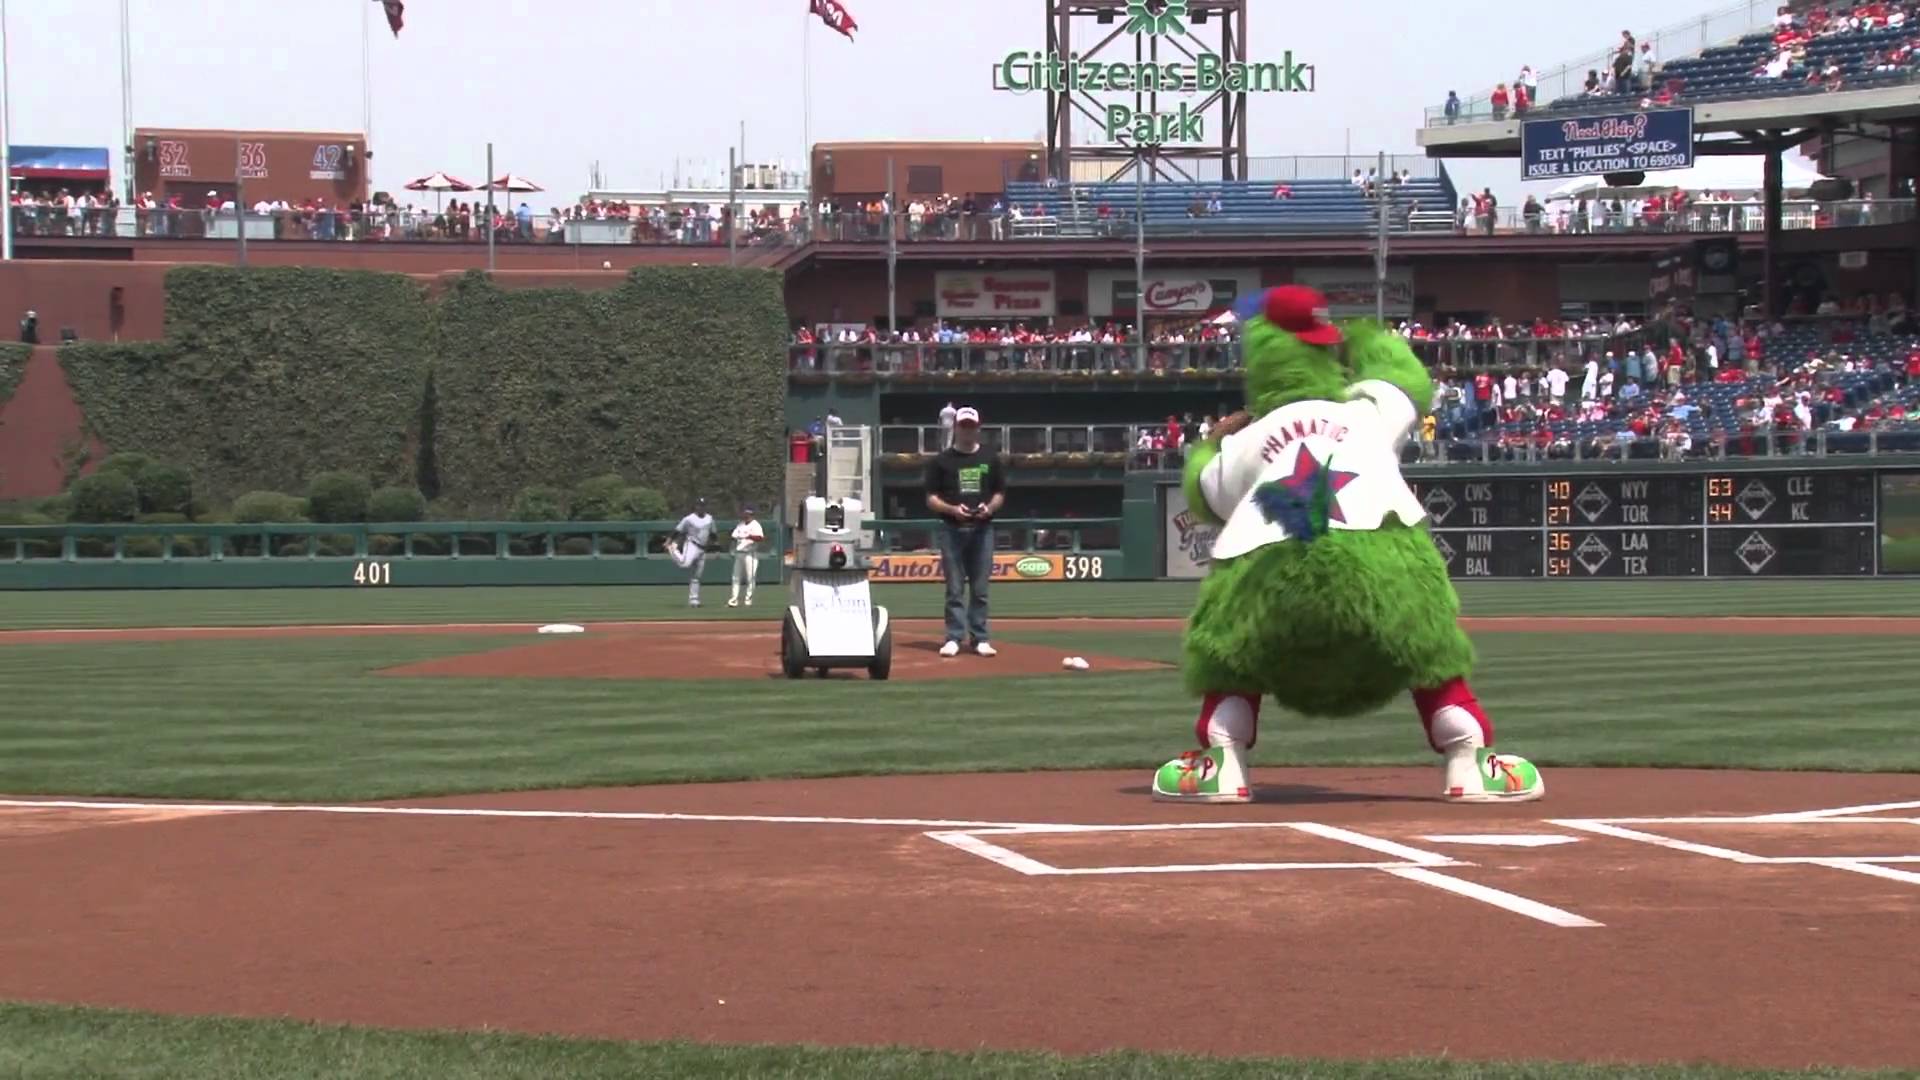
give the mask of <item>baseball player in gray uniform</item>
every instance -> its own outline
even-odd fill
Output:
[[[714,526],[714,520],[707,510],[705,498],[696,499],[693,511],[682,518],[676,526],[675,535],[667,544],[668,551],[680,567],[689,571],[689,584],[688,605],[696,608],[700,606],[700,579]]]

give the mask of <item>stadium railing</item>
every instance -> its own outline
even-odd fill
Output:
[[[816,220],[800,220],[743,229],[738,245],[748,248],[799,247],[811,242],[885,244],[892,223],[898,243],[989,242],[1019,243],[1047,239],[1130,239],[1135,235],[1130,206],[1102,219],[1092,211],[1017,219],[981,213],[940,215],[914,224],[899,216],[848,210]],[[239,228],[233,213],[184,210],[91,209],[71,215],[55,207],[15,206],[13,212],[15,238],[237,241]],[[399,211],[367,214],[345,211],[245,214],[248,243],[284,242],[486,244],[484,229],[453,236],[438,229],[433,213]],[[1575,203],[1558,200],[1533,219],[1519,205],[1498,208],[1496,234],[1607,235],[1649,233],[1746,233],[1765,228],[1760,203],[1703,201],[1656,221],[1590,216],[1584,228],[1571,218]],[[650,225],[612,218],[572,222],[555,231],[543,214],[522,230],[517,225],[494,236],[499,245],[564,246],[586,249],[619,246],[727,246],[725,226]],[[1371,219],[1272,219],[1229,213],[1199,218],[1149,219],[1145,233],[1157,238],[1307,235],[1373,235],[1377,227]],[[1914,205],[1905,200],[1784,201],[1782,228],[1797,230],[1902,224],[1915,219]],[[1483,234],[1485,222],[1435,200],[1393,217],[1392,232]],[[1570,219],[1560,222],[1562,205]]]
[[[1138,343],[941,344],[937,343],[801,343],[789,347],[789,371],[797,375],[842,375],[894,378],[936,378],[964,374],[1016,377],[1087,377],[1106,374],[1191,373],[1214,376],[1242,371],[1241,344],[1232,341],[1176,344],[1148,343],[1143,351]],[[1642,337],[1638,332],[1623,335],[1529,338],[1434,338],[1409,340],[1409,345],[1431,368],[1538,367],[1557,359],[1578,359],[1588,351],[1599,353],[1641,345]]]
[[[1655,220],[1624,213],[1601,215],[1592,212],[1597,199],[1588,198],[1585,220],[1578,215],[1578,200],[1559,199],[1544,205],[1538,216],[1526,214],[1524,206],[1501,206],[1496,213],[1497,234],[1560,235],[1614,235],[1667,233],[1747,233],[1764,231],[1764,206],[1758,201],[1697,200],[1677,214],[1663,214]],[[1903,199],[1822,201],[1789,198],[1782,201],[1782,228],[1791,231],[1904,224],[1915,220],[1915,203]],[[1456,210],[1452,227],[1468,234],[1485,232],[1483,218],[1462,218],[1463,211]]]
[[[1701,16],[1657,30],[1639,41],[1652,43],[1659,62],[1669,62],[1736,39],[1745,34],[1771,25],[1780,7],[1780,0],[1741,0]],[[1610,48],[1563,63],[1557,68],[1537,73],[1538,103],[1551,102],[1583,93],[1588,70],[1598,70],[1604,77],[1610,73],[1614,50]],[[1492,87],[1474,96],[1461,98],[1461,111],[1455,123],[1490,122],[1495,119],[1490,99]],[[1449,125],[1444,104],[1425,109],[1426,127]],[[1613,99],[1613,111],[1629,110],[1634,103]],[[1517,73],[1528,60],[1523,56],[1515,58],[1512,69]],[[1604,24],[1595,21],[1598,33],[1611,33]]]

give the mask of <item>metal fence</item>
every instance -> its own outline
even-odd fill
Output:
[[[1540,205],[1538,213],[1528,213],[1525,206],[1498,208],[1490,233],[1486,217],[1456,208],[1453,227],[1460,233],[1487,235],[1607,235],[1660,233],[1748,233],[1764,231],[1765,206],[1761,201],[1696,200],[1677,213],[1631,214],[1624,205],[1616,212],[1610,199],[1587,198],[1583,200],[1556,199]],[[1860,200],[1822,201],[1795,199],[1782,201],[1782,229],[1796,231],[1904,224],[1915,220],[1915,204],[1908,200]]]
[[[1130,205],[1104,212],[1083,205],[1049,214],[939,211],[884,213],[854,209],[744,225],[737,244],[745,249],[795,247],[815,241],[860,244],[907,244],[950,242],[1015,242],[1064,238],[1132,240],[1136,232]],[[1459,207],[1410,203],[1389,209],[1389,233],[1576,234],[1630,232],[1758,232],[1765,227],[1760,202],[1695,202],[1682,215],[1629,219],[1592,209],[1581,219],[1576,204],[1557,200],[1532,217],[1518,205],[1498,208],[1493,225]],[[245,213],[246,241],[396,242],[486,244],[489,227],[422,210],[376,209]],[[14,237],[238,240],[240,225],[232,211],[16,206],[13,210]],[[556,222],[546,215],[504,222],[490,237],[496,244],[572,246],[583,250],[614,246],[728,246],[728,225],[699,212],[635,218],[601,218]],[[1230,216],[1148,220],[1144,232],[1153,238],[1333,235],[1375,236],[1378,225],[1309,217],[1258,219]],[[1818,202],[1802,199],[1784,201],[1782,228],[1796,230],[1898,224],[1914,220],[1915,205],[1904,200]]]

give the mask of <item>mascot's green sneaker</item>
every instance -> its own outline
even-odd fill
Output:
[[[1152,792],[1154,799],[1162,801],[1202,803],[1249,803],[1253,801],[1247,779],[1244,750],[1237,746],[1216,746],[1203,750],[1190,750],[1159,768],[1154,779]]]
[[[1444,764],[1443,797],[1447,802],[1466,803],[1526,802],[1541,799],[1546,786],[1537,768],[1524,758],[1486,748],[1461,747],[1448,753]]]

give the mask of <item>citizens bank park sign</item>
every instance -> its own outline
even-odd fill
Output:
[[[1149,41],[1162,37],[1181,58],[1164,62],[1142,60],[1106,62],[1048,50],[1013,50],[994,65],[993,89],[1019,94],[1034,92],[1206,95],[1254,93],[1312,93],[1316,88],[1316,66],[1298,61],[1289,49],[1275,62],[1238,62],[1195,48],[1200,40],[1187,32],[1188,8],[1187,0],[1127,0],[1127,22],[1121,33],[1135,36],[1138,56],[1144,56]],[[1204,116],[1211,99],[1196,109],[1185,101],[1173,112],[1150,112],[1125,103],[1106,102],[1097,118],[1107,140],[1145,146],[1205,142]]]

